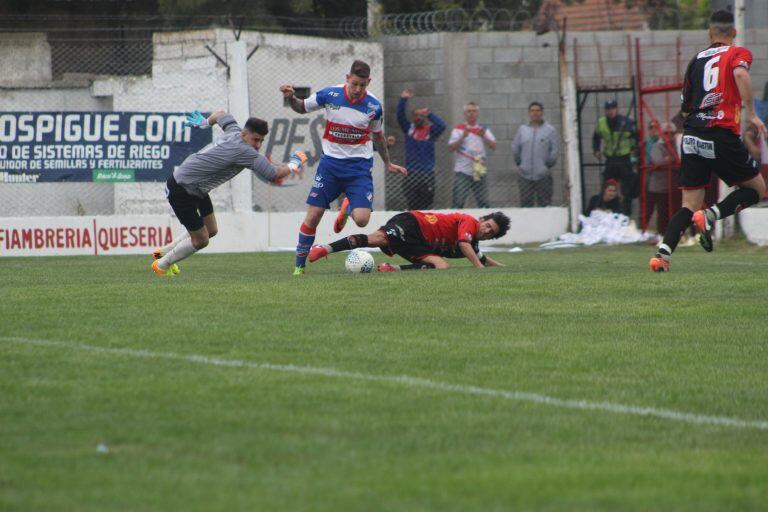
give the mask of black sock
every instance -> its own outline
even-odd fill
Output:
[[[720,219],[728,217],[736,213],[741,210],[758,203],[760,198],[758,193],[754,189],[748,188],[740,188],[732,192],[716,205],[720,213]]]
[[[427,263],[418,263],[414,264],[400,265],[400,270],[414,270],[431,269],[435,268],[433,264]]]
[[[691,225],[693,212],[687,208],[683,207],[671,218],[664,236],[662,247],[659,248],[659,253],[668,255],[674,252],[684,231]],[[667,251],[664,245],[670,249]]]
[[[363,234],[357,234],[335,241],[330,244],[331,252],[346,251],[361,247],[368,247],[368,236]]]

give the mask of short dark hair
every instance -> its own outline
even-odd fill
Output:
[[[724,10],[719,10],[712,13],[709,20],[709,26],[712,31],[718,34],[726,36],[731,35],[734,29],[734,17],[731,12]]]
[[[509,217],[502,212],[499,211],[480,217],[479,221],[494,220],[499,228],[499,232],[493,237],[494,239],[499,238],[505,235],[509,229],[510,225],[510,221]]]
[[[245,129],[253,133],[257,133],[261,135],[265,136],[269,133],[268,125],[267,121],[254,117],[250,117],[245,124]]]
[[[735,24],[735,20],[733,14],[726,10],[721,9],[712,13],[709,19],[710,23]]]
[[[362,78],[366,78],[366,79],[370,77],[370,66],[365,62],[361,60],[355,60],[352,65],[350,70],[350,74]]]
[[[542,104],[541,103],[537,101],[534,101],[529,104],[528,109],[530,110],[531,107],[536,106],[537,106],[543,110],[544,109]]]

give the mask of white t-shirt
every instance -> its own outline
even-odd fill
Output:
[[[495,137],[489,128],[480,124],[468,127],[469,133],[455,152],[455,162],[454,171],[468,175],[473,175],[473,169],[474,159],[478,156],[485,159],[487,155],[483,137],[479,135],[480,130],[485,129],[484,138],[491,143],[496,141]],[[460,123],[452,130],[449,141],[449,144],[456,142],[460,139],[464,131],[465,125]]]

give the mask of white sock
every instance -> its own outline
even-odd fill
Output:
[[[717,205],[714,205],[709,208],[715,215],[715,219],[719,219],[721,218],[721,214]]]
[[[191,238],[188,237],[181,241],[166,254],[162,258],[158,260],[158,266],[160,269],[167,270],[171,265],[188,257],[198,251],[196,250],[192,244]]]
[[[190,238],[189,232],[185,230],[183,233],[166,245],[161,248],[161,253],[164,255],[171,251],[178,244],[185,239]]]

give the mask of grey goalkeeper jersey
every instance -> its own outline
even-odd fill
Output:
[[[242,140],[240,128],[231,114],[224,114],[218,118],[217,123],[225,132],[214,142],[188,157],[174,171],[173,175],[176,182],[184,188],[189,194],[202,198],[206,196],[211,190],[230,180],[244,169],[248,168],[263,178],[273,182],[277,175],[277,169],[262,155]]]

